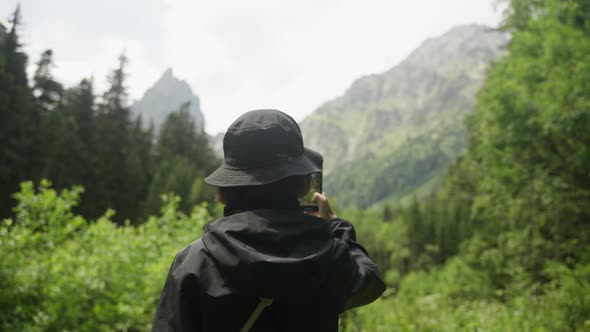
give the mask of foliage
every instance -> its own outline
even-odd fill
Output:
[[[213,202],[214,198],[213,192],[209,190],[202,179],[216,168],[217,159],[208,144],[206,134],[202,131],[197,130],[187,102],[179,111],[170,113],[162,125],[155,147],[155,169],[152,180],[148,188],[148,192],[144,208],[144,215],[156,213],[159,199],[162,193],[174,192],[184,198],[180,209],[187,212],[194,205],[204,201]]]
[[[389,294],[374,305],[348,313],[342,323],[344,331],[583,331],[590,330],[589,272],[590,262],[590,211],[588,203],[590,192],[589,154],[590,98],[590,26],[584,1],[510,1],[506,26],[514,33],[506,55],[493,65],[479,94],[475,113],[468,118],[468,151],[451,169],[437,192],[389,212],[394,218],[386,223],[377,221],[380,215],[360,215],[359,235],[383,268],[390,286]],[[388,239],[388,245],[375,245],[377,239]]]
[[[468,173],[473,173],[477,179],[473,184],[472,227],[478,228],[483,244],[480,249],[480,255],[497,257],[499,266],[511,268],[509,273],[498,271],[502,283],[516,282],[525,284],[545,281],[547,277],[542,271],[547,260],[555,260],[570,266],[577,262],[588,262],[588,243],[590,239],[588,199],[590,195],[590,177],[588,173],[590,138],[586,129],[590,124],[590,97],[590,40],[587,27],[582,29],[575,25],[578,7],[575,1],[545,1],[542,14],[530,20],[525,30],[515,32],[509,55],[497,63],[489,73],[486,83],[480,93],[477,112],[469,120],[469,150],[461,167]]]
[[[415,195],[404,204],[363,211],[348,209],[338,214],[356,224],[358,238],[379,265],[389,288],[377,303],[345,313],[341,320],[342,331],[590,331],[590,176],[590,94],[590,27],[587,2],[579,0],[510,0],[505,27],[514,34],[506,55],[492,66],[477,98],[476,111],[467,121],[468,146],[465,155],[449,169],[436,191],[428,195]],[[195,202],[211,199],[197,180],[214,162],[184,109],[170,115],[154,145],[150,131],[141,130],[141,120],[131,121],[125,112],[123,74],[118,76],[97,111],[90,82],[84,80],[78,88],[67,90],[55,108],[39,113],[32,92],[26,86],[25,55],[19,52],[14,27],[0,57],[0,63],[0,116],[11,121],[10,133],[18,138],[3,146],[2,162],[18,162],[26,170],[17,174],[0,164],[3,191],[25,176],[51,174],[62,188],[76,183],[75,179],[91,178],[88,194],[122,210],[124,216],[153,212],[158,197],[170,189],[187,198],[185,205],[174,196],[165,196],[160,215],[132,227],[129,222],[116,226],[112,209],[90,221],[77,214],[82,186],[56,191],[44,180],[36,191],[31,182],[25,182],[16,196],[15,216],[0,223],[0,329],[23,331],[148,331],[160,288],[173,253],[200,235],[200,228],[209,218],[206,207],[219,213],[219,206],[193,206]],[[361,186],[384,184],[412,197],[407,177],[422,176],[421,185],[436,177],[427,165],[449,163],[449,151],[462,147],[457,141],[416,134],[411,140],[418,149],[396,148],[385,162],[378,155],[372,163],[378,169],[399,174],[376,182],[369,171],[355,181]],[[112,150],[126,158],[120,169],[138,172],[134,181],[118,189],[136,195],[116,203],[95,184],[101,182],[115,186],[115,169],[106,171],[114,179],[102,179],[99,162],[83,150],[95,146],[110,158]],[[51,163],[18,160],[19,154],[33,151],[25,135],[31,127],[18,127],[37,115],[43,114],[39,123],[43,138],[52,142],[46,150]],[[87,173],[65,172],[73,163],[64,152],[67,144],[90,169]],[[119,140],[108,139],[106,124],[123,127]],[[125,153],[100,144],[130,143]],[[368,190],[359,193],[381,199],[388,193]],[[361,96],[371,95],[371,83],[361,82]],[[7,113],[8,105],[21,108],[18,114]],[[148,197],[139,209],[140,197]]]
[[[32,168],[36,167],[37,159],[33,159],[34,137],[35,130],[39,123],[39,111],[35,106],[32,92],[28,85],[26,73],[27,56],[22,51],[19,36],[21,18],[20,7],[16,8],[11,20],[12,25],[0,46],[0,143],[0,194],[0,216],[6,216],[13,204],[9,199],[11,194],[18,190],[19,183],[30,177]]]
[[[92,80],[83,79],[78,86],[66,90],[53,76],[53,52],[47,49],[41,55],[30,83],[26,71],[27,56],[22,52],[19,39],[20,21],[20,8],[13,15],[13,25],[0,44],[0,155],[0,218],[11,216],[11,194],[17,190],[20,182],[29,180],[38,181],[44,178],[50,179],[56,188],[67,188],[74,185],[83,185],[86,189],[82,202],[76,209],[87,217],[97,218],[107,209],[113,209],[117,212],[111,219],[122,225],[126,219],[136,223],[159,210],[161,194],[172,192],[182,194],[185,199],[180,207],[183,212],[189,213],[193,205],[205,201],[213,202],[212,194],[196,179],[211,171],[218,162],[209,145],[204,132],[197,132],[191,114],[182,109],[170,115],[158,138],[154,137],[154,128],[143,129],[141,117],[132,117],[128,106],[126,80],[127,58],[122,53],[117,67],[108,76],[109,86],[100,98],[96,98]]]
[[[363,208],[368,208],[376,203],[391,200],[398,201],[419,191],[423,186],[431,190],[430,186],[436,186],[444,175],[446,167],[458,158],[460,154],[464,152],[464,143],[465,135],[462,128],[441,125],[434,135],[430,132],[406,140],[403,145],[390,151],[371,155],[364,159],[346,163],[344,167],[328,174],[326,178],[326,190],[337,194],[342,205]]]
[[[344,332],[361,331],[494,331],[502,332],[507,331],[586,331],[590,329],[588,290],[590,284],[588,276],[588,265],[571,269],[561,266],[563,273],[554,284],[547,287],[546,294],[542,295],[526,292],[507,301],[501,301],[490,295],[492,289],[486,281],[485,274],[471,269],[464,262],[453,260],[442,268],[427,273],[421,272],[411,274],[404,280],[401,291],[395,296],[383,297],[375,303],[346,314],[346,318],[341,323]]]
[[[32,80],[34,81],[33,90],[39,108],[44,111],[48,111],[53,109],[58,106],[63,94],[63,88],[61,84],[54,80],[52,76],[51,71],[53,64],[52,56],[53,54],[52,50],[47,50],[42,53],[41,58],[37,64],[37,69]]]
[[[344,215],[355,222],[358,238],[381,268],[389,288],[383,297],[374,304],[345,313],[341,320],[341,331],[535,331],[584,331],[590,329],[590,264],[586,263],[571,266],[549,259],[545,260],[542,271],[547,279],[543,282],[530,283],[518,264],[511,263],[511,257],[504,252],[481,250],[489,245],[479,236],[470,237],[463,244],[458,254],[440,262],[441,254],[434,235],[425,249],[416,258],[413,232],[429,231],[413,225],[417,207],[422,215],[427,209],[415,202],[413,207],[399,210],[392,221],[384,223],[379,214],[350,210],[345,211]],[[525,254],[517,252],[528,239],[511,239],[506,243],[516,256]],[[508,274],[519,278],[505,278]]]
[[[180,200],[177,196],[163,196],[164,204],[159,215],[136,227],[128,225],[117,226],[110,220],[114,212],[108,211],[96,221],[90,222],[71,211],[79,202],[79,197],[83,190],[80,186],[57,192],[44,180],[36,191],[30,181],[22,184],[20,192],[14,195],[18,202],[15,218],[5,221],[0,228],[0,254],[3,258],[0,262],[0,330],[21,331],[149,331],[165,275],[175,252],[200,237],[202,225],[210,218],[204,206],[196,206],[189,216],[177,211]]]

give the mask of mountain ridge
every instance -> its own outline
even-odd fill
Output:
[[[344,205],[354,205],[366,207],[392,197],[401,197],[424,184],[430,182],[461,154],[464,147],[464,134],[463,119],[473,108],[476,93],[484,78],[489,63],[499,57],[508,37],[503,33],[482,25],[468,25],[453,28],[441,36],[427,39],[405,59],[384,73],[367,75],[355,80],[343,95],[324,103],[300,123],[306,145],[323,153],[325,157],[326,188],[339,197]],[[412,165],[395,164],[402,157],[424,167],[422,177],[417,174],[408,174],[408,170],[399,168],[420,168]],[[423,155],[404,150],[412,144],[430,152]],[[348,194],[359,190],[363,195]],[[365,168],[371,169],[371,174],[366,174]],[[383,186],[398,187],[391,189]],[[429,163],[435,166],[431,169]]]

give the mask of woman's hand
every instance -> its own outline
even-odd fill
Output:
[[[337,218],[337,217],[333,211],[331,206],[325,193],[318,193],[317,191],[311,199],[311,203],[312,202],[318,203],[319,207],[319,211],[315,212],[306,212],[309,214],[323,219],[330,220]]]

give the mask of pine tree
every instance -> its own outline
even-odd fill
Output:
[[[52,50],[47,50],[42,53],[33,78],[33,86],[32,91],[35,98],[36,110],[39,114],[39,127],[32,138],[32,152],[30,161],[33,167],[30,177],[35,181],[39,181],[44,178],[54,180],[54,185],[59,188],[70,183],[66,179],[72,171],[67,169],[64,164],[65,158],[69,157],[69,150],[77,143],[73,134],[72,121],[59,109],[64,91],[63,86],[53,78],[52,71],[53,67]]]
[[[68,91],[65,96],[63,111],[69,116],[75,119],[75,121],[78,125],[79,135],[80,139],[83,143],[86,149],[93,151],[95,142],[94,144],[93,136],[95,128],[95,99],[92,79],[83,79],[78,86]]]
[[[155,146],[156,162],[153,179],[150,186],[145,204],[144,214],[153,214],[160,208],[160,195],[173,192],[183,198],[180,208],[185,212],[189,212],[193,205],[206,201],[212,202],[214,198],[208,187],[203,185],[203,178],[217,166],[217,159],[209,145],[206,135],[203,131],[195,128],[194,121],[189,111],[189,104],[185,104],[177,111],[169,114],[162,126]]]
[[[21,45],[19,39],[19,31],[21,20],[20,6],[17,6],[10,21],[12,25],[1,45],[0,54],[0,114],[0,217],[5,217],[9,215],[12,204],[11,194],[18,190],[19,183],[30,178],[33,169],[37,166],[33,164],[33,138],[38,128],[39,122],[39,114],[33,102],[33,96],[28,84],[26,71],[27,57],[21,50]]]
[[[84,215],[89,216],[96,217],[104,213],[95,203],[98,199],[97,188],[101,180],[98,176],[96,153],[96,149],[95,98],[92,79],[83,79],[78,86],[68,90],[65,94],[63,100],[63,112],[67,118],[73,122],[73,129],[76,140],[73,145],[69,155],[67,164],[71,165],[68,179],[66,185],[69,186],[76,184],[82,185],[85,189],[84,195],[78,210]]]
[[[57,107],[60,102],[64,92],[63,86],[54,79],[51,71],[54,66],[52,58],[53,54],[52,50],[47,50],[42,53],[40,60],[37,63],[37,67],[33,79],[34,84],[33,87],[33,91],[38,107],[42,110],[49,111]]]
[[[133,123],[130,134],[130,146],[127,159],[127,166],[129,170],[128,185],[128,195],[129,199],[132,203],[129,207],[129,214],[135,217],[132,221],[136,223],[140,222],[141,213],[143,210],[142,202],[146,199],[148,192],[148,187],[152,178],[153,168],[153,153],[152,149],[153,139],[153,125],[147,130],[143,130],[142,119],[139,115]]]
[[[128,187],[129,171],[127,162],[130,140],[130,114],[127,104],[127,94],[125,85],[127,57],[123,53],[119,58],[119,65],[109,76],[110,87],[104,94],[98,109],[96,120],[96,143],[97,175],[100,180],[96,184],[96,204],[95,208],[99,211],[105,211],[108,207],[118,211],[114,219],[121,222],[130,217],[130,205],[139,203],[130,201],[128,194]]]
[[[424,216],[417,197],[413,197],[409,206],[405,209],[403,219],[407,226],[410,254],[412,263],[415,264],[422,253],[425,245],[424,238]]]

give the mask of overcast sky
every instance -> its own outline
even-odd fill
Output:
[[[104,87],[106,74],[116,65],[118,54],[125,49],[130,61],[128,85],[131,99],[139,99],[147,88],[155,82],[167,67],[172,67],[176,76],[187,81],[200,98],[208,133],[213,134],[225,130],[238,115],[254,108],[274,108],[282,110],[301,120],[324,102],[341,95],[354,80],[364,75],[383,72],[399,63],[426,38],[440,35],[456,25],[476,23],[497,26],[502,14],[495,10],[491,0],[248,0],[92,0],[20,0],[24,20],[23,39],[32,64],[44,49],[53,49],[56,64],[55,77],[70,87],[85,77],[94,76],[99,94]],[[7,19],[19,0],[1,0],[0,15]]]

